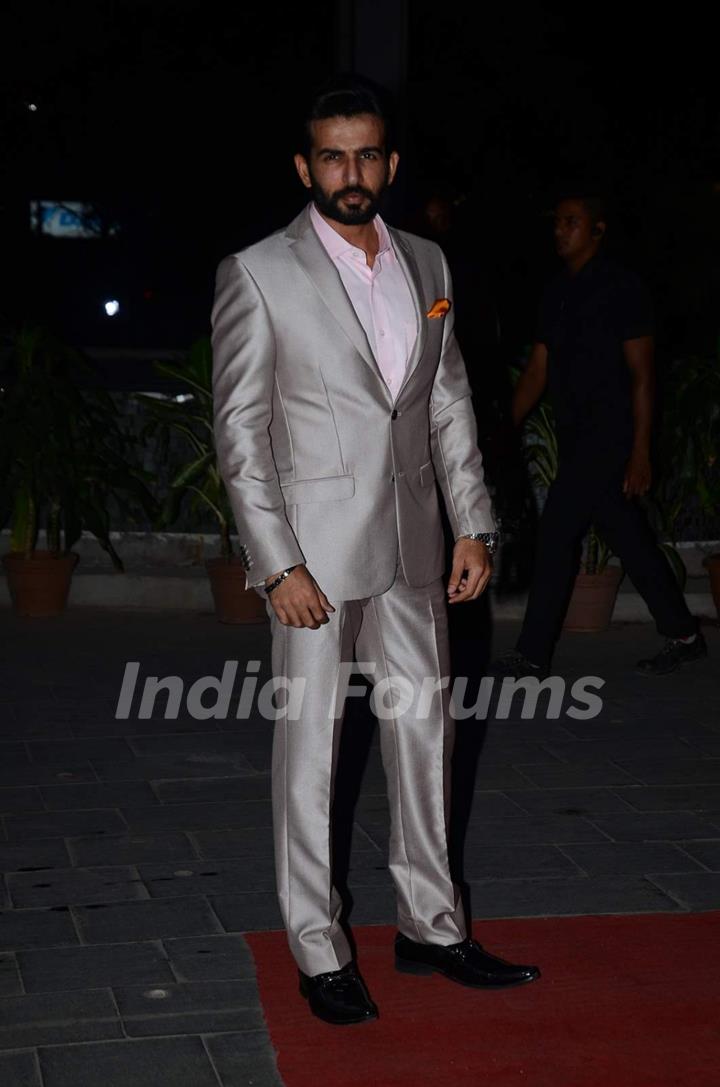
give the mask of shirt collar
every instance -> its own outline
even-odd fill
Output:
[[[565,277],[570,281],[577,281],[592,277],[598,269],[604,268],[606,257],[601,247],[593,255],[576,273],[571,273],[566,267],[564,270]]]
[[[310,206],[310,219],[319,238],[331,259],[336,261],[345,256],[351,256],[356,257],[360,254],[364,263],[366,258],[363,250],[344,239],[319,212],[314,202]],[[373,220],[377,232],[379,245],[377,257],[381,257],[387,253],[393,253],[392,245],[388,229],[378,213]]]

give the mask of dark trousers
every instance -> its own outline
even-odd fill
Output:
[[[660,550],[639,504],[622,493],[622,483],[628,457],[623,450],[584,448],[579,445],[561,455],[557,477],[550,488],[539,525],[535,566],[524,623],[516,649],[533,662],[545,668],[549,665],[567,608],[579,563],[582,540],[591,521],[621,561],[625,571],[646,603],[660,634],[666,637],[684,637],[695,633],[697,625],[689,610],[669,563]]]

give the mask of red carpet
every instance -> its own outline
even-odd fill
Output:
[[[700,914],[545,918],[475,922],[475,935],[491,951],[515,961],[537,963],[544,973],[540,981],[508,991],[481,992],[458,986],[437,975],[419,978],[395,973],[392,957],[393,929],[382,925],[354,928],[361,970],[380,1009],[379,1021],[342,1028],[329,1026],[312,1017],[297,990],[296,971],[282,931],[246,934],[256,962],[262,1001],[285,1087],[462,1087],[526,1085],[530,1087],[718,1087],[720,1083],[720,912]]]

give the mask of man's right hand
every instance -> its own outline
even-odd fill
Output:
[[[304,565],[298,565],[268,597],[278,619],[282,624],[302,628],[318,629],[322,625],[328,622],[329,614],[335,610]],[[280,572],[266,579],[265,585],[269,584],[278,577]]]

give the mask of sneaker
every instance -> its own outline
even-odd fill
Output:
[[[684,664],[706,658],[708,653],[706,641],[703,634],[698,631],[694,640],[690,644],[677,639],[668,639],[663,648],[652,658],[640,660],[637,664],[637,671],[641,674],[651,676],[657,676],[669,674],[677,670]]]
[[[491,663],[488,669],[488,674],[498,677],[509,677],[517,679],[534,676],[540,679],[546,678],[547,670],[534,664],[519,651],[511,651],[504,654]]]

